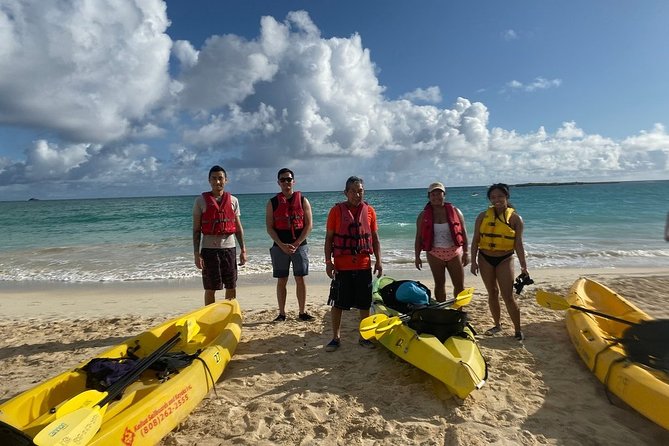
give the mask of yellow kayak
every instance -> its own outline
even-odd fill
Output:
[[[578,353],[587,366],[606,387],[611,392],[637,411],[664,428],[669,429],[669,375],[659,370],[644,366],[635,362],[630,362],[622,345],[613,340],[623,338],[623,333],[631,325],[571,308],[567,311],[566,324],[570,337]],[[653,320],[650,316],[607,287],[587,278],[581,278],[574,283],[567,299],[571,305],[595,310],[603,314],[635,323]]]
[[[82,370],[89,361],[78,366],[20,394],[0,405],[0,444],[22,444],[20,438],[42,445],[63,444],[119,445],[134,446],[155,444],[187,417],[212,388],[231,359],[241,335],[241,310],[236,300],[215,303],[164,323],[99,354],[96,358],[135,358],[134,372],[141,372],[134,380],[130,373],[123,376],[132,381],[118,392],[120,397],[99,405],[101,399],[119,388],[120,383],[112,384],[106,391],[87,388],[87,372]],[[174,351],[193,356],[175,372],[160,375],[148,367],[157,363],[157,357],[165,358],[160,349],[167,351],[174,357]],[[69,429],[68,437],[57,441]]]
[[[378,342],[399,357],[444,383],[448,390],[462,399],[466,398],[473,390],[481,388],[487,378],[487,365],[471,329],[466,327],[463,334],[448,337],[443,343],[434,335],[426,333],[418,333],[399,318],[400,314],[385,304],[377,289],[374,290],[372,307],[375,314],[362,321],[360,327],[361,335],[368,339],[376,338]],[[394,279],[383,277],[380,281]]]

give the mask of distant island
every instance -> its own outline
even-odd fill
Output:
[[[621,181],[604,181],[600,182],[566,182],[534,183],[522,183],[513,185],[513,187],[523,187],[544,186],[566,186],[575,185],[598,184],[614,184],[621,183]]]
[[[35,198],[29,198],[28,201],[39,201],[39,199]]]

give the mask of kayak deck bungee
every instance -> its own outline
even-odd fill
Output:
[[[39,439],[41,444],[60,444],[50,439],[59,435],[56,431],[68,428],[69,420],[78,418],[75,414],[81,411],[102,416],[99,428],[89,441],[83,443],[74,441],[70,444],[84,444],[107,445],[114,444],[137,445],[153,445],[178,425],[199,403],[215,385],[233,355],[241,335],[241,312],[236,299],[212,304],[164,323],[99,354],[96,358],[117,358],[138,357],[135,373],[161,359],[153,357],[159,348],[194,356],[194,360],[173,373],[160,377],[155,370],[142,371],[138,377],[122,388],[119,399],[104,403],[102,408],[96,406],[108,392],[87,388],[87,373],[82,369],[90,360],[69,371],[56,376],[20,394],[0,405],[0,422],[12,427],[0,430],[0,443],[4,444],[2,435],[13,429],[23,433],[27,439]],[[47,438],[46,443],[42,443],[42,438]],[[114,388],[114,383],[107,390]]]
[[[466,326],[463,334],[448,337],[443,343],[435,336],[427,333],[418,333],[405,322],[406,318],[398,318],[402,314],[386,305],[378,291],[378,282],[382,286],[392,278],[383,277],[375,284],[372,307],[374,314],[365,324],[361,323],[361,334],[367,338],[376,338],[378,342],[400,358],[420,369],[442,382],[450,392],[464,399],[474,390],[482,388],[487,378],[487,365],[476,341],[474,332]]]
[[[631,361],[619,340],[631,325],[620,321],[637,323],[654,319],[607,287],[587,278],[581,278],[574,283],[567,298],[570,305],[594,310],[613,317],[605,317],[572,308],[567,310],[566,323],[570,338],[579,355],[587,366],[606,387],[608,391],[612,393],[638,412],[666,429],[669,429],[669,374]]]

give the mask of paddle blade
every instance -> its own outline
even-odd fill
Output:
[[[179,321],[176,325],[181,335],[181,339],[187,343],[191,341],[200,331],[200,327],[197,323],[193,318],[189,318],[185,320]]]
[[[571,306],[567,299],[559,295],[545,291],[540,289],[541,290],[537,290],[536,297],[537,302],[540,306],[554,310],[565,310],[570,308]]]
[[[379,338],[388,332],[394,327],[403,324],[402,320],[399,317],[395,316],[388,319],[379,324],[379,325],[376,329],[376,337]]]
[[[373,293],[377,293],[379,290],[395,281],[396,280],[392,278],[384,275],[375,279],[373,282]]]
[[[384,314],[375,314],[365,318],[360,322],[359,329],[361,337],[367,340],[372,339],[376,337],[376,329],[379,325],[381,323],[388,319],[388,316]]]
[[[78,394],[66,401],[56,409],[55,415],[59,419],[67,414],[84,407],[92,407],[95,405],[108,395],[106,392],[102,392],[92,389],[90,389]]]
[[[93,406],[95,407],[84,407],[67,414],[51,423],[37,434],[33,439],[33,443],[38,446],[82,446],[88,444],[101,427],[103,417],[106,407]]]
[[[455,299],[452,305],[453,308],[459,308],[463,306],[468,305],[471,301],[473,297],[474,288],[470,287],[465,289],[458,294]]]

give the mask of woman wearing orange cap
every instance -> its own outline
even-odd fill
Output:
[[[435,298],[441,302],[446,300],[445,282],[447,270],[453,284],[455,297],[464,289],[464,266],[468,265],[467,249],[467,238],[464,217],[461,211],[450,203],[445,201],[446,192],[443,183],[435,182],[428,187],[428,197],[429,201],[422,212],[418,215],[415,242],[415,266],[420,270],[422,266],[421,251],[426,251],[426,255],[435,283]]]

